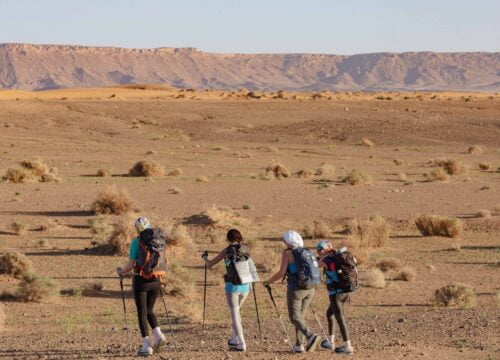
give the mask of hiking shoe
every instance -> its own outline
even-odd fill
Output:
[[[354,351],[352,346],[348,346],[344,345],[340,347],[336,347],[334,351],[339,354],[346,355],[352,355]]]
[[[145,357],[153,355],[154,352],[152,347],[148,347],[145,349],[141,348],[137,353],[138,357],[139,356]]]
[[[294,353],[303,353],[304,351],[304,347],[301,345],[295,345],[294,348]]]
[[[163,349],[166,343],[166,340],[164,336],[163,336],[159,338],[156,343],[154,343],[152,347],[155,353],[156,352],[161,352]]]
[[[244,344],[239,344],[231,348],[232,351],[239,352],[245,352],[246,350],[246,345]]]
[[[318,335],[314,334],[310,336],[307,342],[306,351],[306,352],[310,352],[314,351],[316,347],[318,342],[320,339]]]
[[[320,344],[320,345],[322,349],[333,350],[334,348],[332,344],[327,340],[323,340]]]
[[[228,345],[231,347],[235,347],[239,345],[239,342],[237,338],[232,338],[228,340]]]

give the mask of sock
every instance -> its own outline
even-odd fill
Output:
[[[345,340],[345,345],[346,347],[351,348],[352,347],[351,342],[350,340],[346,341]]]
[[[156,340],[162,339],[163,337],[162,331],[161,331],[160,327],[157,327],[153,329],[154,335]]]
[[[150,341],[149,336],[147,336],[143,338],[143,342],[142,349],[143,351],[147,351],[147,350],[151,345]]]
[[[328,342],[332,345],[334,344],[334,335],[329,335],[327,338]]]

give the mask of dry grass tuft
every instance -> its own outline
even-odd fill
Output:
[[[168,172],[167,176],[179,176],[183,175],[183,173],[182,169],[178,168],[176,168],[174,169],[169,172]]]
[[[404,161],[399,159],[393,159],[393,163],[394,161],[395,165],[400,166],[404,164]]]
[[[306,168],[299,171],[295,174],[298,178],[310,178],[314,176],[314,172],[310,169]]]
[[[164,168],[160,165],[152,161],[144,160],[136,163],[129,171],[129,175],[135,177],[147,177],[164,176],[165,172]]]
[[[443,236],[448,237],[457,238],[461,237],[463,230],[461,221],[457,219],[444,217],[443,216],[422,214],[415,221],[416,226],[423,236]]]
[[[487,171],[491,169],[492,169],[492,165],[490,163],[486,163],[482,162],[483,163],[479,163],[479,166],[478,164],[480,170]]]
[[[361,145],[363,145],[371,148],[372,147],[374,146],[374,143],[370,140],[367,138],[362,138],[361,143]]]
[[[279,246],[275,246],[271,248],[264,247],[262,246],[256,251],[252,253],[252,257],[254,258],[256,267],[259,272],[267,273],[271,273],[278,269],[281,261],[282,253],[283,249]]]
[[[111,171],[107,169],[99,169],[96,174],[97,177],[107,177],[111,176]]]
[[[0,274],[7,274],[17,278],[20,278],[31,271],[32,265],[28,258],[24,254],[15,252],[17,253],[7,253],[0,256]]]
[[[449,175],[466,175],[468,171],[468,170],[467,166],[459,161],[452,159],[447,159],[443,160],[435,160],[432,165],[440,167]]]
[[[167,190],[167,192],[170,194],[182,194],[182,190],[180,188],[176,187],[172,187]]]
[[[342,179],[342,181],[351,185],[369,185],[372,183],[372,179],[369,175],[354,169],[347,175]]]
[[[97,291],[99,292],[103,291],[105,287],[103,282],[102,281],[99,281],[95,282],[88,283],[85,285],[85,289],[93,291]]]
[[[287,178],[291,176],[290,170],[283,165],[279,163],[276,163],[265,168],[266,172],[266,175],[270,175],[274,176],[274,178],[278,179]]]
[[[204,183],[208,183],[209,182],[209,178],[206,176],[201,176],[197,178],[196,177],[196,182]]]
[[[391,270],[396,271],[400,269],[402,265],[400,261],[398,259],[394,258],[385,258],[380,260],[376,263],[375,267],[384,272],[390,271]]]
[[[224,227],[233,226],[245,226],[249,224],[251,220],[242,217],[232,209],[226,206],[218,206],[214,205],[209,208],[203,213],[211,222],[213,225],[226,226]]]
[[[385,288],[386,284],[385,278],[383,273],[380,269],[372,268],[374,269],[370,269],[366,277],[365,284],[365,286],[378,289],[382,289]]]
[[[434,272],[436,269],[434,265],[432,264],[426,264],[425,266],[427,270],[431,271],[429,272]]]
[[[149,156],[156,156],[159,154],[154,150],[150,150],[146,152],[146,155]]]
[[[468,308],[473,307],[476,303],[476,294],[473,288],[467,285],[457,284],[450,284],[436,290],[434,294],[434,303],[439,306],[454,307]]]
[[[490,211],[489,210],[481,209],[483,210],[479,210],[476,214],[476,217],[481,218],[491,218],[492,215]]]
[[[166,239],[169,245],[178,246],[188,248],[194,245],[194,241],[189,234],[186,226],[181,224],[182,225],[171,225],[166,227],[165,230]]]
[[[9,168],[8,170],[7,168],[5,175],[4,174],[3,178],[5,181],[17,184],[20,183],[27,183],[34,182],[37,180],[36,178],[31,171],[27,170],[23,168],[20,169],[16,168]]]
[[[390,232],[390,227],[386,220],[380,216],[376,215],[369,220],[354,220],[347,226],[350,233],[348,240],[351,248],[376,248],[384,246],[389,238]]]
[[[120,215],[128,212],[132,210],[133,204],[127,192],[123,189],[119,189],[114,186],[111,186],[106,188],[98,194],[98,197],[91,206],[91,210],[96,214],[113,214]]]
[[[335,168],[332,164],[324,162],[320,166],[316,171],[315,175],[318,176],[333,176],[335,173]]]
[[[89,229],[91,234],[94,241],[101,244],[105,242],[109,237],[113,231],[113,225],[109,223],[107,217],[103,216],[104,215],[100,215],[93,219],[88,220]]]
[[[449,176],[444,169],[440,168],[435,168],[437,169],[433,169],[430,173],[426,174],[425,173],[425,177],[429,180],[427,181],[447,181],[449,178]]]
[[[169,267],[167,275],[167,282],[166,291],[167,295],[174,296],[180,298],[185,298],[190,299],[194,298],[195,294],[195,277],[193,272],[180,265],[177,263],[171,263]]]
[[[58,177],[55,173],[51,172],[51,173],[44,174],[41,176],[39,181],[44,183],[49,182],[62,183],[62,179]]]
[[[50,168],[49,167],[43,160],[39,158],[36,158],[32,160],[25,160],[21,162],[21,166],[26,169],[30,171],[36,176],[41,176],[50,172]]]
[[[111,252],[115,255],[123,256],[128,254],[129,246],[131,240],[136,236],[136,232],[134,228],[131,224],[132,222],[127,218],[121,219],[118,223],[114,225],[113,230],[107,241],[107,245],[109,246]]]
[[[331,228],[324,222],[320,220],[314,220],[312,227],[310,226],[306,226],[303,230],[303,234],[305,238],[311,238],[315,239],[322,238],[327,238],[331,237],[333,233]]]
[[[414,282],[416,279],[416,275],[417,277],[416,270],[412,267],[406,266],[401,269],[401,270],[394,279],[399,280],[410,282]]]
[[[468,154],[472,154],[477,155],[484,153],[485,149],[485,147],[481,145],[474,145],[470,147],[469,147],[467,151]]]
[[[57,288],[53,280],[47,277],[33,273],[29,273],[24,275],[20,284],[17,292],[16,297],[20,300],[28,302],[40,302],[57,294]]]
[[[10,228],[15,234],[19,236],[23,235],[26,231],[27,230],[27,226],[24,222],[18,221],[13,221],[15,222],[11,223]]]

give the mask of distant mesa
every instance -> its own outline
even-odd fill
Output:
[[[313,54],[219,54],[202,52],[192,48],[129,49],[123,48],[61,45],[0,44],[0,89],[39,90],[119,86],[131,86],[137,90],[146,85],[150,91],[157,86],[204,89],[236,90],[242,88],[252,91],[284,90],[291,91],[411,91],[428,90],[500,91],[500,53],[471,52],[465,53],[441,53],[423,52],[362,54],[349,56]]]

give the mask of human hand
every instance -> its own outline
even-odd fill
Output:
[[[117,274],[120,276],[124,276],[123,271],[121,267],[117,267],[116,270]]]
[[[208,252],[206,251],[204,251],[201,257],[202,257],[203,260],[206,261],[208,260]]]

